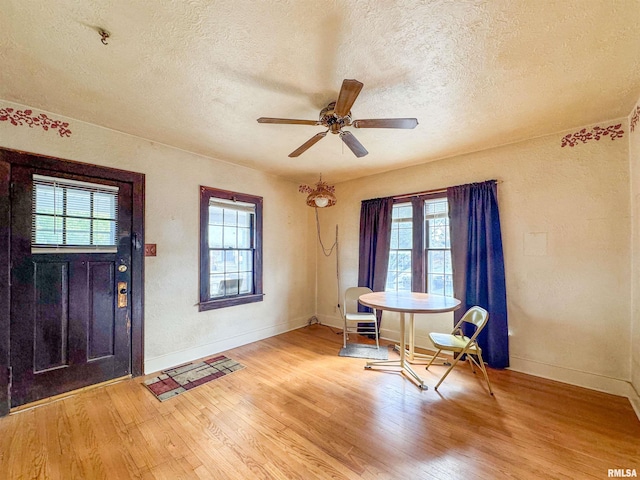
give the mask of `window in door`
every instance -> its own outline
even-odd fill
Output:
[[[112,253],[117,251],[117,221],[118,187],[45,176],[34,174],[32,196],[32,228],[31,237],[32,253],[51,253],[57,250],[69,253],[104,252]]]

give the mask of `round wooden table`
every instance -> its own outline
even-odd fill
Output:
[[[366,363],[365,369],[371,369],[378,366],[382,368],[391,366],[399,367],[402,373],[424,390],[428,388],[418,374],[412,369],[407,360],[407,356],[414,357],[414,314],[419,313],[425,314],[450,312],[460,308],[461,302],[457,299],[440,295],[414,292],[374,292],[359,296],[359,301],[362,305],[381,310],[400,312],[400,360],[375,361]],[[409,350],[406,349],[405,332],[405,316],[408,312],[410,316],[410,335]]]

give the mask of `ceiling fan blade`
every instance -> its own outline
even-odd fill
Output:
[[[316,126],[317,125],[321,125],[321,122],[312,120],[285,119],[280,118],[261,117],[257,119],[258,123],[284,124],[310,125]]]
[[[392,118],[390,119],[366,119],[353,121],[351,125],[356,128],[386,128],[409,129],[415,128],[418,124],[417,118]]]
[[[341,117],[346,116],[350,111],[354,103],[363,87],[364,84],[354,79],[344,79],[334,110],[335,114]]]
[[[362,157],[368,154],[368,152],[362,144],[358,141],[354,135],[347,131],[345,131],[340,133],[340,137],[343,141],[357,157]]]
[[[326,136],[327,132],[320,132],[312,137],[306,142],[287,156],[291,157],[297,157],[303,153],[312,146]]]

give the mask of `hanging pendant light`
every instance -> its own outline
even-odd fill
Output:
[[[300,185],[298,190],[302,193],[308,193],[306,201],[308,206],[320,208],[330,207],[336,204],[335,187],[329,185],[325,182],[322,181],[321,174],[319,181],[315,184],[315,188],[313,188],[308,185]]]

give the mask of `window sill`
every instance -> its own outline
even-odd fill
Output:
[[[261,294],[252,294],[216,300],[211,300],[204,302],[199,303],[199,312],[205,311],[250,303],[259,302],[263,300],[264,294],[260,293]]]

